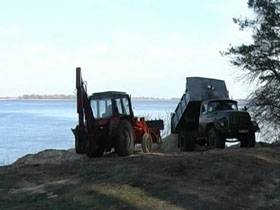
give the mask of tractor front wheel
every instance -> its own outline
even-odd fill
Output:
[[[115,147],[116,151],[119,156],[125,156],[133,154],[134,150],[134,141],[133,128],[131,124],[128,120],[121,120],[118,130],[116,139],[116,143]]]
[[[145,133],[142,137],[142,150],[144,153],[148,153],[152,151],[152,142],[153,144],[152,139],[152,137],[147,133]]]

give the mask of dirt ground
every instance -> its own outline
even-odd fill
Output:
[[[229,210],[244,209],[260,209],[275,210],[280,208],[280,145],[252,148],[232,148],[221,150],[214,150],[190,152],[178,152],[176,147],[168,145],[164,141],[161,147],[151,154],[144,154],[140,152],[128,157],[119,157],[114,154],[109,154],[101,158],[89,159],[84,156],[75,154],[74,150],[46,150],[34,155],[28,155],[20,159],[12,165],[0,167],[0,209],[27,209],[31,210],[40,209],[107,209],[111,210],[116,209],[167,209],[212,210],[225,209]]]

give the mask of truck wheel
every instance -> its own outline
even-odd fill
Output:
[[[211,127],[208,132],[208,144],[209,148],[219,148],[224,149],[225,147],[225,140],[217,130],[213,127]]]
[[[132,154],[133,154],[134,148],[134,140],[133,129],[131,123],[127,120],[122,120],[120,123],[117,134],[115,147],[116,151],[119,156],[126,156]]]
[[[184,135],[181,133],[179,133],[178,136],[178,146],[181,152],[182,151],[186,151],[183,149],[185,148],[184,144],[185,145]]]
[[[195,137],[193,132],[189,132],[187,133],[186,134],[186,151],[194,151],[195,145]]]
[[[255,133],[248,133],[250,134],[246,135],[242,138],[241,137],[241,142],[240,147],[255,147]]]
[[[256,144],[255,137],[255,133],[250,133],[248,136],[248,147],[255,147],[255,142]]]
[[[151,136],[147,133],[145,133],[142,137],[142,149],[144,153],[148,153],[152,151],[152,142],[153,144]]]
[[[195,141],[194,136],[192,132],[187,132],[183,133],[179,133],[178,138],[178,144],[181,151],[194,151],[195,145]]]

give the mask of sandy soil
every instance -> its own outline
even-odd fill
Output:
[[[173,137],[169,137],[169,141],[173,138],[175,144],[168,144],[164,140],[161,147],[156,147],[157,152],[146,154],[139,152],[129,157],[119,157],[114,154],[109,154],[101,158],[90,159],[81,155],[76,155],[73,150],[47,150],[34,155],[25,156],[12,165],[0,167],[0,209],[149,209],[186,209],[195,210],[226,209],[230,210],[241,209],[279,209],[280,203],[280,145],[245,149],[247,148],[233,148],[221,150],[196,151],[187,153],[177,152],[176,143]]]

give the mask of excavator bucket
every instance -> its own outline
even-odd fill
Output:
[[[153,129],[163,130],[164,128],[164,124],[163,120],[148,120],[150,121],[146,121],[146,123],[148,127],[148,128]]]

